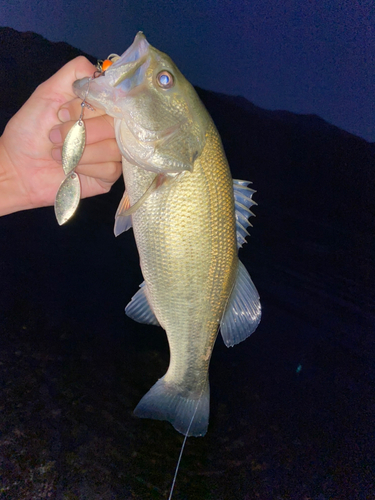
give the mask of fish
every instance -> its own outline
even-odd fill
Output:
[[[219,329],[226,345],[232,346],[246,339],[257,327],[262,316],[259,295],[245,267],[238,258],[238,250],[245,242],[254,192],[247,181],[233,180],[219,134],[211,117],[192,86],[169,57],[149,44],[144,34],[139,31],[131,46],[88,86],[89,78],[78,79],[73,85],[75,94],[113,117],[117,143],[122,154],[123,174],[126,189],[116,213],[114,231],[116,236],[132,227],[136,242],[144,281],[125,309],[127,316],[141,323],[161,326],[166,331],[170,352],[169,369],[139,402],[134,411],[136,416],[169,421],[175,429],[186,436],[204,436],[208,428],[210,397],[208,372],[210,360]]]

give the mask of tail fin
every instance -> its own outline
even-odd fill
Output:
[[[143,418],[149,418],[169,421],[177,431],[188,436],[204,436],[207,430],[209,418],[209,403],[210,397],[208,380],[202,391],[196,393],[195,398],[183,395],[178,387],[164,381],[164,377],[159,380],[140,401],[134,411],[135,416]]]

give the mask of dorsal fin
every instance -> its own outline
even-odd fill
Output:
[[[236,228],[237,236],[237,247],[241,248],[244,243],[246,243],[246,238],[249,234],[246,229],[248,226],[252,226],[248,219],[250,216],[254,216],[250,209],[251,205],[258,205],[252,200],[252,196],[256,191],[246,186],[252,182],[241,180],[233,179],[233,184],[235,203]]]

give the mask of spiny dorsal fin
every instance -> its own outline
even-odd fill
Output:
[[[237,236],[237,247],[241,248],[244,243],[246,243],[246,238],[249,234],[246,229],[248,226],[252,226],[248,219],[250,216],[254,216],[250,209],[251,205],[258,205],[252,200],[252,196],[256,191],[247,187],[252,182],[241,180],[233,179],[233,184],[235,203],[236,228]]]

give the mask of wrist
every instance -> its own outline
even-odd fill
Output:
[[[30,208],[27,196],[25,195],[22,184],[15,170],[2,142],[2,137],[0,137],[0,216],[23,210]]]

